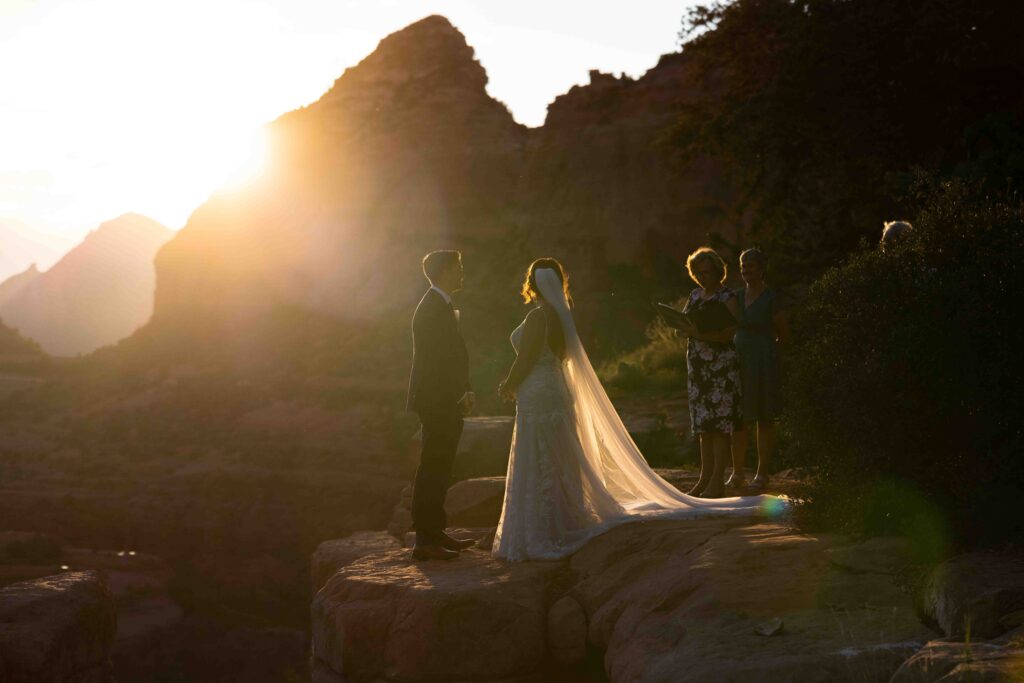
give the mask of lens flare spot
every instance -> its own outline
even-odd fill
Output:
[[[786,503],[784,499],[780,498],[767,498],[761,505],[761,514],[770,518],[777,518],[782,516],[786,509]]]

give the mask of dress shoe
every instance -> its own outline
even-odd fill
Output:
[[[440,544],[443,548],[454,551],[460,551],[468,548],[474,545],[476,541],[472,539],[458,540],[446,534],[442,534]]]
[[[440,545],[416,545],[411,553],[414,560],[450,560],[455,559],[459,556],[458,552],[444,548]]]
[[[746,487],[746,480],[742,477],[738,477],[734,474],[729,477],[729,479],[724,483],[725,488],[730,489],[741,490]]]

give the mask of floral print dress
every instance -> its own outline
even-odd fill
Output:
[[[739,355],[733,342],[718,343],[689,338],[687,348],[688,395],[691,428],[694,434],[713,432],[733,433],[741,428],[741,389]],[[733,292],[724,287],[707,299],[701,299],[702,288],[697,288],[691,293],[683,312],[692,311],[713,301],[725,302],[734,296]]]

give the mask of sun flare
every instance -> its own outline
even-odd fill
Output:
[[[55,225],[76,238],[102,221],[126,211],[138,211],[176,229],[217,189],[252,183],[266,167],[266,140],[260,127],[289,111],[317,100],[343,71],[367,56],[381,38],[431,13],[445,14],[472,42],[490,77],[489,92],[512,107],[518,118],[529,125],[541,125],[549,101],[575,84],[587,82],[589,69],[639,74],[654,65],[659,54],[674,50],[681,8],[674,0],[653,0],[631,14],[626,32],[620,11],[578,1],[556,4],[524,0],[514,10],[521,20],[509,21],[510,7],[467,0],[423,0],[286,3],[281,0],[174,0],[97,0],[87,3],[64,0],[0,0],[0,63],[18,64],[0,73],[0,215],[30,223]]]
[[[248,184],[260,178],[266,169],[267,159],[267,137],[266,128],[262,127],[252,132],[247,139],[241,139],[231,146],[225,147],[223,159],[224,164],[227,169],[224,179],[223,184],[228,186],[235,187]]]

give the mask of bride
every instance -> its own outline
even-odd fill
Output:
[[[560,559],[575,552],[591,538],[617,525],[646,518],[689,518],[703,515],[756,514],[773,496],[757,496],[708,500],[685,495],[655,473],[649,466],[630,437],[598,379],[577,334],[571,311],[567,276],[558,260],[546,258],[531,263],[523,289],[524,298],[535,306],[510,336],[518,357],[499,389],[504,398],[516,401],[517,410],[507,474],[504,504],[491,552],[494,557],[511,561]]]

